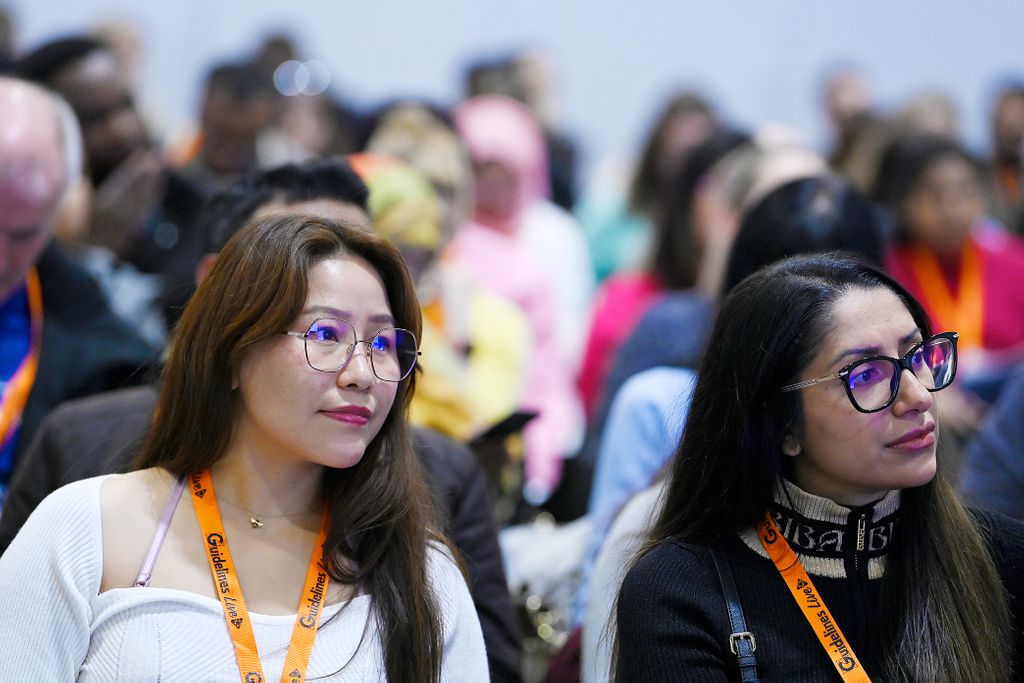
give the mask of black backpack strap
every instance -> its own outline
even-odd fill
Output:
[[[755,636],[748,630],[735,582],[727,560],[713,550],[709,549],[710,554],[716,569],[723,591],[732,632],[729,637],[729,645],[732,652],[737,658],[743,683],[758,683],[755,652],[756,648]]]

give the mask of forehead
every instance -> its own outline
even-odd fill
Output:
[[[11,116],[0,134],[0,226],[17,228],[42,222],[53,208],[62,187],[65,172],[60,140],[60,133],[52,112],[39,103],[26,101],[20,116]],[[41,123],[38,117],[46,117]]]
[[[701,111],[689,111],[679,113],[668,120],[662,132],[662,143],[667,146],[675,148],[681,146],[695,146],[713,127],[713,121],[708,113]]]
[[[976,187],[980,180],[973,166],[966,160],[957,156],[945,156],[931,162],[921,170],[913,185],[913,192],[936,192],[965,187]]]
[[[940,157],[932,161],[923,169],[922,180],[926,182],[932,180],[949,177],[961,177],[974,175],[974,168],[968,160],[958,155],[952,154],[948,154]]]
[[[265,123],[265,119],[271,114],[271,103],[267,99],[259,97],[242,99],[233,98],[230,94],[218,91],[210,91],[204,102],[202,116],[203,122],[208,125],[212,124],[225,129],[242,132],[261,127]]]
[[[895,293],[884,287],[867,288],[853,288],[841,295],[834,303],[829,315],[830,329],[819,350],[818,358],[827,363],[843,352],[853,349],[876,347],[882,353],[895,356],[899,351],[898,347],[900,340],[918,328],[908,309]]]
[[[318,261],[309,268],[309,291],[307,297],[307,307],[318,307],[333,309],[337,313],[349,315],[355,318],[383,314],[391,314],[384,285],[380,276],[368,262],[359,256],[349,255],[345,256],[335,256]]]

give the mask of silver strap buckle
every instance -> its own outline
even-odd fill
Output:
[[[730,647],[731,651],[734,655],[737,654],[736,642],[742,639],[749,640],[751,647],[751,652],[756,651],[756,641],[754,635],[748,631],[744,631],[742,632],[734,633],[730,634],[729,639]]]

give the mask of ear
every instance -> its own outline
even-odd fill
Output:
[[[782,449],[783,453],[788,456],[794,457],[800,454],[802,449],[798,440],[792,432],[787,432],[783,440]]]
[[[195,279],[197,284],[203,281],[209,273],[217,259],[217,253],[206,253],[197,265],[195,271]]]

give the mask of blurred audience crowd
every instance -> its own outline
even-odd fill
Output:
[[[463,101],[440,103],[396,97],[367,112],[332,93],[327,69],[285,35],[270,36],[248,53],[197,76],[202,94],[191,132],[169,136],[140,98],[139,63],[145,51],[126,26],[105,26],[14,51],[13,26],[0,21],[0,209],[0,502],[0,553],[37,502],[51,490],[76,478],[127,466],[132,442],[99,434],[88,468],[73,453],[80,436],[56,441],[63,402],[155,381],[163,350],[208,258],[247,219],[269,209],[320,213],[385,234],[401,249],[417,288],[423,313],[422,374],[409,414],[415,425],[470,450],[487,490],[474,499],[487,535],[500,538],[503,562],[487,571],[507,583],[516,614],[506,598],[491,602],[493,628],[485,627],[494,680],[600,680],[608,667],[598,642],[621,555],[657,505],[659,478],[681,435],[695,374],[721,296],[758,267],[799,252],[843,250],[882,266],[924,304],[937,329],[959,331],[961,362],[957,383],[939,400],[944,434],[940,446],[971,503],[1024,519],[1024,168],[1024,80],[1001,82],[991,105],[991,147],[979,155],[962,141],[956,102],[940,91],[917,92],[892,109],[879,106],[867,77],[851,66],[827,73],[818,94],[832,134],[828,149],[815,149],[800,132],[766,122],[742,131],[702,92],[676,92],[661,105],[629,167],[599,163],[592,178],[580,178],[578,142],[558,122],[552,63],[537,51],[486,58],[466,67]],[[19,81],[40,85],[61,98],[60,121],[20,103]],[[144,431],[151,391],[127,400],[146,404],[134,432]]]

